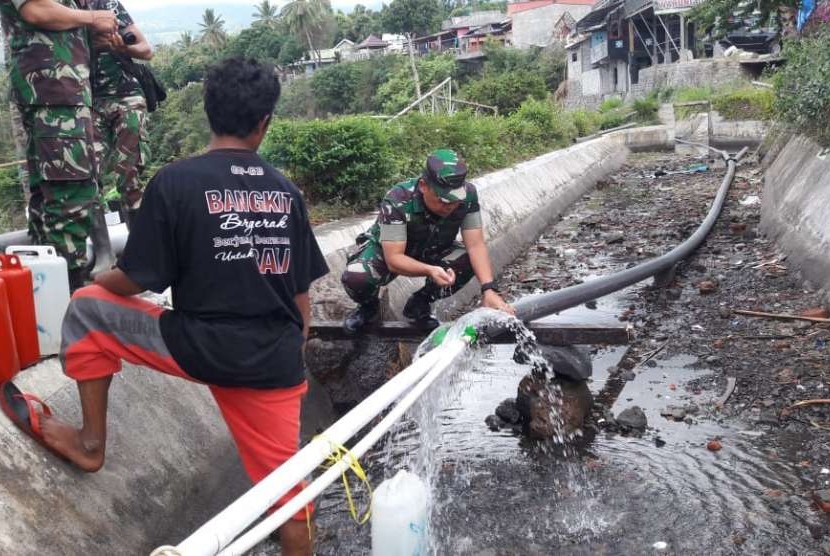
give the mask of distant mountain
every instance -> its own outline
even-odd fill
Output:
[[[196,38],[200,30],[199,23],[205,10],[204,6],[192,5],[170,5],[162,9],[130,10],[131,15],[141,30],[152,44],[172,43],[179,39],[182,32],[190,31]],[[208,6],[219,16],[225,21],[225,29],[229,34],[237,32],[249,26],[253,20],[254,2],[249,6],[234,4],[212,4]]]
[[[179,39],[181,32],[188,31],[197,36],[200,29],[199,25],[206,6],[212,8],[225,22],[225,28],[228,33],[235,33],[249,26],[253,20],[252,15],[255,11],[256,0],[251,0],[250,5],[235,3],[211,3],[204,5],[196,5],[190,4],[176,5],[174,0],[163,8],[129,8],[131,15],[152,44],[172,43]],[[383,0],[365,0],[356,2],[351,0],[333,0],[332,5],[333,9],[350,13],[356,3],[361,3],[365,6],[375,10],[380,10]],[[281,6],[283,1],[271,2]]]

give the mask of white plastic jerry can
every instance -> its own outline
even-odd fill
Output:
[[[426,556],[429,547],[427,526],[430,496],[428,487],[417,475],[405,470],[400,470],[393,478],[385,480],[375,491],[372,498],[371,534],[372,542],[372,556]]]
[[[32,275],[38,338],[42,356],[58,354],[60,350],[62,321],[70,299],[67,264],[65,259],[59,256],[53,246],[8,246],[5,254],[17,254],[24,266],[30,268]]]

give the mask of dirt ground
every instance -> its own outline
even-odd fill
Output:
[[[704,394],[723,403],[709,404],[697,418],[739,421],[746,430],[764,431],[764,442],[770,443],[770,456],[787,460],[800,469],[804,496],[828,487],[830,460],[830,404],[793,406],[804,400],[829,398],[827,381],[830,370],[830,325],[797,320],[776,320],[735,314],[736,309],[791,314],[825,307],[820,294],[788,266],[787,258],[759,230],[763,172],[752,153],[740,165],[724,209],[712,233],[694,256],[682,263],[667,288],[656,289],[650,282],[636,285],[616,301],[618,319],[632,323],[636,336],[621,364],[609,371],[611,376],[594,410],[598,422],[625,382],[662,359],[684,354],[696,357],[699,365],[712,370],[714,375],[684,385],[688,398]],[[550,228],[501,278],[510,300],[528,293],[562,288],[593,276],[609,274],[668,251],[694,232],[706,213],[725,172],[722,161],[667,153],[632,154],[625,166],[597,189],[578,202],[560,222]]]

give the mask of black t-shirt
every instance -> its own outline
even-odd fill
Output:
[[[329,271],[312,231],[303,201],[298,188],[252,151],[222,149],[164,166],[150,181],[118,267],[143,288],[160,293],[171,286],[174,310],[163,313],[160,323],[162,336],[173,358],[190,376],[212,385],[276,388],[295,386],[305,380],[302,356],[302,316],[294,301],[295,294],[307,292],[311,282]]]

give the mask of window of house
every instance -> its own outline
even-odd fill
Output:
[[[572,62],[577,62],[578,58],[578,55],[576,51],[574,51],[573,53],[572,51],[571,58]]]

